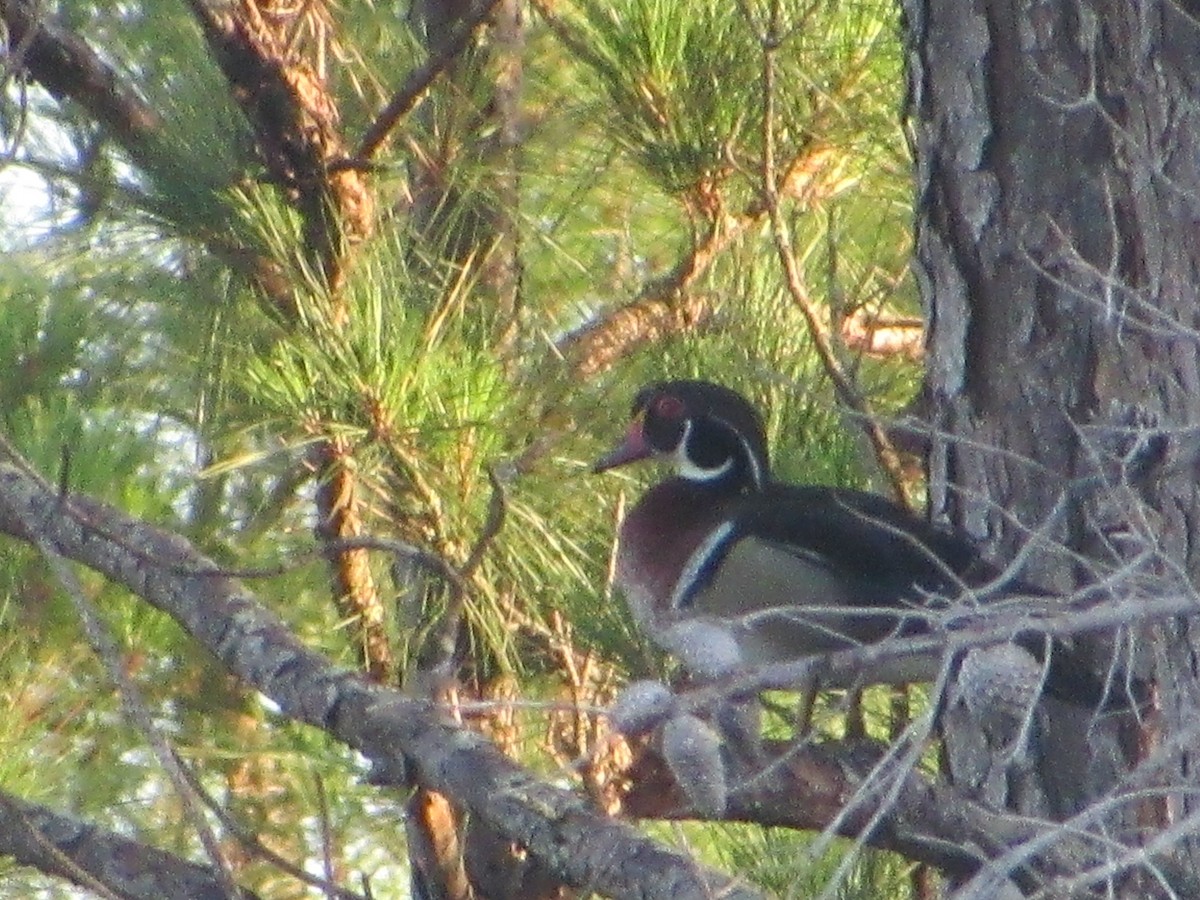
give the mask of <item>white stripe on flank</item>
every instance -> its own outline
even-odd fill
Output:
[[[696,581],[717,552],[721,550],[733,534],[735,525],[727,520],[712,531],[688,558],[673,588],[669,604],[669,609],[676,610],[683,608],[690,600],[690,594],[695,586]]]

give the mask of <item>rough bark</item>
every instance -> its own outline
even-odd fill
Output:
[[[292,37],[295,16],[328,14],[317,4],[282,15],[251,0],[233,5],[193,0],[189,3],[212,53],[255,136],[256,146],[273,182],[302,215],[304,224],[303,254],[323,276],[333,327],[344,326],[350,313],[341,290],[354,246],[370,237],[375,228],[374,195],[362,170],[340,164],[348,157],[347,142],[341,132],[339,107],[320,63],[325,47],[298,48]],[[363,550],[329,552],[333,603],[358,636],[364,668],[377,680],[390,681],[395,670],[379,592]],[[353,462],[355,448],[342,438],[325,437],[312,454],[318,478],[316,535],[325,542],[356,536],[364,531],[358,477]],[[289,328],[300,320],[296,295],[311,288],[293,282],[269,294]]]
[[[364,670],[379,684],[392,684],[396,674],[396,664],[386,626],[386,611],[370,568],[369,554],[363,549],[332,549],[327,553],[333,599],[340,616],[352,625],[352,631],[357,637],[359,657]],[[338,541],[359,536],[364,532],[364,503],[360,495],[359,477],[353,466],[353,449],[345,440],[336,437],[324,439],[313,452],[319,479],[315,500],[319,518],[314,530],[319,539],[328,546],[335,546]]]
[[[0,533],[36,543],[91,568],[173,618],[231,674],[278,703],[282,715],[324,730],[370,760],[372,781],[389,789],[419,786],[442,795],[473,825],[483,825],[486,839],[518,847],[528,863],[518,869],[503,868],[504,879],[523,890],[510,896],[555,896],[553,881],[615,897],[754,897],[757,893],[649,840],[626,825],[605,817],[576,795],[540,781],[509,760],[487,739],[450,721],[444,707],[371,684],[301,645],[249,591],[181,538],[132,519],[112,507],[81,495],[64,495],[19,467],[0,466]],[[762,760],[732,760],[730,819],[801,828],[831,828],[968,878],[987,860],[1012,856],[1010,864],[1030,886],[1105,864],[1110,854],[1141,857],[1143,849],[1082,832],[1058,834],[1041,822],[999,814],[914,770],[915,754],[884,764],[887,747],[851,740],[815,746],[769,745]],[[633,811],[649,814],[686,815],[671,784],[650,772],[640,778]],[[862,669],[882,654],[913,651],[878,645],[834,655],[828,663]],[[766,667],[766,680],[743,687],[750,695],[773,684],[795,682],[795,673],[773,673]],[[719,702],[728,685],[695,692],[697,703]],[[474,873],[501,854],[466,859]],[[1058,623],[1072,628],[1098,625],[1094,619]],[[911,640],[926,649],[937,637]],[[995,629],[1010,631],[1012,622],[996,622]],[[1175,885],[1189,886],[1186,873],[1180,873]],[[987,631],[960,640],[988,639]]]
[[[227,79],[232,94],[255,133],[258,150],[272,178],[304,216],[306,249],[318,263],[331,295],[336,299],[349,261],[347,248],[369,237],[374,228],[374,198],[360,170],[333,165],[349,156],[341,130],[338,104],[320,70],[290,45],[291,16],[265,15],[254,0],[228,6],[203,0],[191,0],[192,11],[200,24],[212,54]],[[290,319],[295,310],[283,309]]]
[[[460,0],[427,2],[415,3],[413,15],[432,61],[445,57],[449,48],[462,44],[461,51],[445,69],[450,88],[422,108],[430,137],[410,159],[412,203],[409,211],[428,259],[457,265],[477,281],[473,295],[479,312],[490,326],[502,356],[514,348],[519,329],[521,286],[520,230],[516,218],[518,203],[525,31],[523,6],[513,0]],[[489,26],[476,44],[462,42],[486,12]],[[460,175],[476,166],[488,175],[471,185]]]
[[[144,102],[84,40],[64,27],[35,0],[2,0],[0,10],[5,27],[9,55],[5,60],[6,71],[24,70],[58,100],[73,99],[80,103],[128,149],[136,151],[159,133],[163,123],[157,111]]]
[[[1187,589],[1200,571],[1194,427],[1200,422],[1200,366],[1197,361],[1197,297],[1200,251],[1194,236],[1200,183],[1200,86],[1194,62],[1200,52],[1200,28],[1179,6],[1168,2],[995,0],[908,0],[904,5],[910,38],[911,114],[918,172],[917,271],[930,318],[927,387],[934,415],[930,476],[934,514],[954,521],[1010,557],[1025,548],[1028,575],[1066,593],[1103,579],[1132,605],[1162,590],[1165,573],[1173,572]],[[1196,644],[1185,618],[1135,633],[1134,667],[1158,662],[1165,739],[1180,734],[1197,711]],[[1095,775],[1095,765],[1116,766],[1110,752],[1056,745],[1039,759],[1042,803],[1057,791],[1056,813],[1078,809],[1098,786],[1081,779],[1049,786],[1055,769],[1074,759],[1079,775]],[[1174,783],[1182,790],[1154,820],[1159,824],[1184,823],[1196,802],[1186,797],[1196,763],[1186,749],[1173,753]],[[987,748],[965,749],[958,764],[986,765]],[[1111,642],[1091,647],[1102,669]],[[993,802],[1016,800],[1002,785]]]
[[[40,806],[0,791],[0,854],[47,874],[56,876],[103,896],[132,900],[160,900],[165,897],[190,898],[194,900],[230,900],[226,885],[211,869],[197,865],[172,854]],[[257,895],[243,890],[237,897],[250,900]]]
[[[1103,835],[1081,829],[1068,835],[1049,822],[997,811],[940,782],[920,776],[911,767],[912,759],[894,756],[888,746],[862,738],[800,746],[780,741],[766,746],[763,760],[735,763],[726,776],[741,787],[731,792],[725,820],[816,831],[834,828],[838,834],[928,864],[953,880],[965,882],[974,877],[996,889],[988,865],[998,863],[999,883],[1012,879],[1028,892],[1043,890],[1048,897],[1089,897],[1094,883],[1079,875],[1103,867],[1112,857],[1130,859],[1142,853],[1142,847],[1108,842]],[[663,760],[649,751],[638,758],[631,773],[635,786],[626,799],[627,813],[658,819],[693,817]],[[1156,858],[1179,897],[1200,893],[1200,883],[1191,872]],[[979,900],[995,900],[999,893],[979,894]]]
[[[152,175],[175,164],[161,115],[142,99],[117,70],[103,60],[87,41],[68,29],[37,3],[26,0],[5,0],[0,5],[0,16],[7,31],[8,68],[41,84],[57,100],[74,102],[84,109],[129,156]],[[277,263],[232,240],[226,230],[214,231],[197,222],[197,236],[212,252],[253,283],[276,308],[287,309],[292,307],[292,289]]]
[[[446,795],[455,804],[534,857],[562,882],[618,898],[754,898],[760,894],[676,852],[661,847],[625,824],[606,818],[572,793],[539,780],[509,760],[482,736],[453,725],[434,704],[369,684],[360,674],[336,667],[319,654],[305,647],[243,586],[181,538],[128,517],[112,507],[81,495],[64,496],[23,469],[0,465],[0,533],[38,543],[107,577],[174,619],[228,671],[278,704],[282,715],[323,730],[364,755],[372,764],[371,780],[382,786],[405,789],[416,783]]]
[[[409,211],[427,260],[461,269],[463,283],[472,282],[471,304],[491,333],[493,351],[502,359],[514,360],[520,334],[522,268],[518,220],[525,30],[523,5],[515,0],[426,0],[413,5],[412,15],[433,64],[440,60],[450,86],[422,108],[429,140],[408,158],[413,199]],[[448,898],[483,896],[504,900],[503,883],[519,884],[524,863],[512,843],[491,829],[462,819],[462,809],[430,792],[417,797],[410,823],[410,862],[427,895]],[[432,603],[441,619],[429,626],[430,639],[418,650],[416,664],[426,671],[455,669],[455,652],[466,624],[460,602],[443,607]],[[477,167],[484,173],[480,185],[467,186],[460,175]]]

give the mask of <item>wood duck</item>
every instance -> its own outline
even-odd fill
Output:
[[[990,583],[997,574],[965,536],[940,529],[881,496],[850,489],[782,484],[772,480],[764,425],[758,412],[738,393],[709,381],[681,380],[654,383],[637,392],[625,440],[593,465],[598,472],[654,457],[672,463],[676,474],[650,488],[624,519],[618,538],[616,577],[639,627],[697,678],[716,678],[748,665],[785,661],[928,630],[930,605],[945,605],[971,587]],[[1055,649],[1046,688],[1081,703],[1104,699],[1103,687]],[[932,658],[902,660],[886,669],[863,674],[863,684],[933,680],[942,660]],[[1036,634],[1023,642],[1044,659],[1045,638]]]

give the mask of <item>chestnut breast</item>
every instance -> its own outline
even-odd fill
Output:
[[[631,510],[621,526],[616,564],[616,584],[623,592],[639,625],[653,631],[656,619],[668,611],[677,583],[695,552],[726,519],[730,498],[706,485],[674,478],[652,487]]]

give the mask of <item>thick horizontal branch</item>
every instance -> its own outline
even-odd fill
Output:
[[[23,468],[0,465],[0,532],[25,540],[35,539],[121,585],[176,620],[234,674],[273,700],[285,716],[323,729],[370,759],[376,783],[406,787],[413,781],[449,796],[456,804],[538,858],[549,871],[565,882],[617,898],[752,898],[760,895],[678,853],[661,847],[626,824],[605,818],[572,793],[543,783],[505,757],[481,735],[451,725],[431,703],[373,686],[300,643],[241,583],[229,577],[181,537],[135,520],[107,504],[79,495],[62,496]]]
[[[964,798],[960,793],[908,771],[901,775],[905,783],[892,799],[889,814],[872,830],[870,821],[879,804],[864,797],[864,782],[888,755],[887,746],[866,739],[814,744],[769,741],[759,759],[730,758],[726,778],[732,786],[724,819],[813,831],[837,830],[837,834],[932,865],[952,877],[969,876],[990,858],[1010,846],[998,837],[1004,816]],[[688,804],[658,754],[648,750],[639,756],[630,777],[634,787],[624,799],[626,812],[637,817],[672,818],[687,810]],[[1037,833],[1036,824],[1025,821],[1025,830],[1007,832],[1014,842]]]
[[[953,787],[921,776],[915,768],[917,754],[897,754],[897,747],[859,739],[839,742],[771,742],[757,758],[729,758],[724,776],[731,789],[724,819],[831,832],[932,865],[946,873],[961,878],[996,860],[1017,859],[1014,877],[1030,888],[1071,878],[1081,879],[1080,894],[1089,896],[1082,873],[1101,871],[1114,855],[1130,859],[1130,868],[1150,860],[1106,829],[1102,804],[1065,824],[1008,814],[980,804]],[[1099,600],[1043,596],[1017,597],[979,606],[931,611],[927,624],[937,632],[926,636],[894,639],[798,661],[751,668],[724,681],[678,693],[672,710],[712,717],[727,701],[821,680],[871,683],[870,675],[894,661],[930,655],[943,657],[947,675],[953,658],[966,650],[1010,641],[1019,635],[1033,633],[1066,637],[1198,612],[1195,594],[1166,584],[1155,594],[1145,582],[1134,596],[1115,591]],[[687,813],[689,804],[657,757],[651,753],[639,759],[625,807],[633,816],[669,817]],[[1163,781],[1137,768],[1106,802],[1112,807],[1131,807],[1145,797],[1145,788],[1163,789]],[[1151,861],[1157,869],[1169,873],[1181,896],[1200,896],[1195,877],[1171,860],[1168,852],[1158,852]],[[1113,678],[1109,707],[1132,711],[1146,685]],[[934,731],[930,716],[914,722],[904,740],[911,749],[923,747]]]
[[[1076,881],[1071,890],[1052,894],[1057,897],[1095,897],[1094,886],[1105,883],[1104,872],[1129,871],[1146,864],[1168,875],[1179,896],[1200,897],[1198,877],[1172,859],[1173,846],[1161,846],[1140,856],[1141,846],[1125,844],[1104,826],[1103,804],[1065,824],[992,809],[967,798],[954,788],[923,777],[893,748],[868,740],[851,740],[799,747],[776,741],[767,748],[765,760],[731,770],[730,780],[742,786],[732,793],[728,818],[803,829],[824,830],[834,823],[839,834],[933,865],[948,874],[962,878],[989,862],[1013,867],[1003,873],[1031,892]],[[1142,794],[1133,785],[1123,797],[1118,793],[1110,802],[1115,805],[1133,805]],[[1125,868],[1103,869],[1116,858],[1125,860]],[[887,802],[888,814],[880,819],[874,816],[880,804]],[[1090,884],[1088,874],[1102,870]]]
[[[625,825],[599,816],[575,795],[540,782],[506,758],[481,736],[446,723],[432,704],[372,686],[305,647],[241,585],[179,537],[130,518],[109,506],[79,495],[62,496],[20,468],[0,466],[0,533],[47,542],[60,554],[91,567],[172,616],[237,675],[274,700],[288,716],[322,728],[370,758],[377,782],[405,786],[412,780],[443,793],[508,838],[525,847],[565,881],[617,897],[704,897],[722,877],[698,868],[692,860],[659,847]],[[849,744],[773,748],[774,764],[729,773],[740,787],[732,793],[729,814],[734,819],[806,828],[825,828],[836,820],[840,833],[860,836],[885,798],[861,800],[852,816],[840,815],[884,750]],[[952,789],[907,772],[901,789],[888,797],[888,811],[864,837],[870,842],[962,875],[985,860],[1031,838],[1030,825],[973,804]],[[1029,609],[1000,605],[967,627],[938,636],[892,641],[835,654],[821,660],[817,672],[866,670],[888,656],[985,645],[1035,627]],[[1038,628],[1065,634],[1194,609],[1192,597],[1143,598],[1133,606],[1109,603],[1035,617]],[[762,668],[731,684],[697,690],[678,698],[685,708],[703,709],[732,693],[746,695],[811,677],[814,663]],[[1036,860],[1040,873],[1070,871],[1087,854],[1076,846]],[[754,896],[749,890],[729,885],[730,897]]]
[[[160,900],[164,898],[189,898],[195,900],[230,900],[222,881],[213,870],[84,822],[0,792],[0,854],[46,874],[62,878],[92,891],[101,890],[108,896],[131,900]],[[256,894],[244,890],[239,896],[251,900]]]
[[[956,788],[921,775],[917,763],[932,729],[928,720],[917,720],[901,742],[890,746],[867,738],[816,742],[768,741],[752,759],[736,753],[727,755],[724,777],[730,788],[722,819],[833,834],[933,866],[952,878],[965,880],[988,867],[1003,866],[1001,880],[1011,879],[1030,891],[1073,879],[1079,881],[1078,889],[1062,897],[1093,897],[1085,873],[1099,871],[1115,857],[1125,859],[1130,870],[1145,862],[1136,844],[1125,845],[1104,826],[1102,808],[1094,817],[1085,811],[1074,821],[1063,823],[993,809],[968,797]],[[629,774],[632,789],[622,800],[625,812],[636,817],[663,819],[695,817],[688,801],[658,752],[648,745],[640,750]],[[1169,872],[1179,896],[1200,896],[1197,878],[1170,860],[1170,847],[1159,848],[1152,861],[1159,871]],[[1132,805],[1143,795],[1134,781],[1110,801],[1112,805]]]

